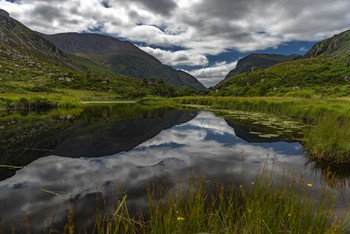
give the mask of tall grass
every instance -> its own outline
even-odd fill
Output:
[[[305,146],[310,157],[312,159],[320,161],[329,161],[337,163],[350,163],[350,122],[346,120],[341,120],[335,115],[328,115],[318,122],[316,126],[309,131],[305,133]]]
[[[237,233],[345,233],[344,220],[335,218],[332,213],[334,203],[331,197],[325,194],[320,195],[321,199],[314,201],[310,184],[298,186],[294,183],[289,183],[285,180],[281,180],[275,184],[271,184],[271,178],[265,177],[245,185],[227,187],[218,183],[216,193],[210,193],[206,191],[204,179],[190,181],[189,185],[185,191],[181,190],[167,195],[160,194],[157,185],[149,186],[148,192],[150,209],[149,214],[131,218],[127,209],[127,198],[123,197],[112,217],[105,216],[97,220],[95,233],[107,234],[112,233]]]

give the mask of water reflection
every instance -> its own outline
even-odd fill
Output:
[[[113,105],[91,106],[86,107],[84,111],[68,110],[64,113],[54,111],[40,114],[34,113],[30,116],[24,118],[16,113],[12,113],[2,118],[1,117],[3,129],[0,129],[0,164],[7,165],[24,166],[39,158],[51,155],[80,158],[81,157],[98,157],[115,154],[123,151],[127,151],[132,149],[143,142],[155,136],[163,130],[178,124],[184,123],[195,117],[195,112],[178,110],[163,107],[159,108],[144,107],[139,105],[127,105]],[[10,171],[2,169],[2,174],[0,171],[0,179],[4,179],[14,174],[13,170]]]
[[[103,197],[112,208],[118,198],[124,193],[128,194],[128,205],[132,213],[147,208],[147,202],[146,187],[148,183],[160,179],[166,181],[167,189],[171,190],[181,183],[185,184],[191,170],[195,176],[205,175],[206,181],[215,187],[215,182],[219,180],[224,183],[233,183],[237,185],[254,180],[261,165],[268,161],[268,168],[274,167],[276,176],[284,174],[288,171],[298,174],[303,174],[306,183],[313,183],[315,191],[321,190],[323,186],[319,175],[305,167],[305,160],[302,145],[298,142],[261,142],[249,143],[237,136],[235,129],[231,128],[223,118],[217,117],[211,112],[201,112],[197,116],[191,115],[191,119],[181,118],[185,123],[173,126],[168,129],[159,126],[158,129],[164,129],[150,138],[137,146],[132,150],[102,157],[86,158],[67,158],[55,156],[40,158],[21,170],[17,171],[15,176],[0,182],[0,212],[6,232],[12,222],[16,223],[16,229],[21,230],[18,220],[22,220],[23,213],[27,215],[33,234],[42,231],[44,223],[50,224],[54,213],[53,227],[60,229],[66,220],[66,208],[74,204],[75,220],[79,225],[77,232],[91,229],[95,219],[94,215],[96,211],[96,197]],[[83,145],[83,139],[89,139],[88,131],[77,140]],[[44,191],[57,191],[64,199],[54,195]],[[164,119],[172,119],[179,123],[178,118],[169,118],[164,114]],[[156,125],[156,120],[154,125],[145,127],[150,130]],[[117,122],[111,126],[119,126]],[[99,127],[93,130],[98,131]]]

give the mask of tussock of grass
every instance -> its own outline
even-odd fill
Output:
[[[305,139],[307,139],[305,146],[310,157],[312,159],[320,161],[332,161],[338,163],[348,163],[350,160],[350,122],[342,120],[333,115],[328,115],[318,122],[317,125],[308,132],[305,133]]]

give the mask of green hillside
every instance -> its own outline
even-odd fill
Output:
[[[240,74],[227,80],[218,86],[216,90],[211,91],[210,95],[231,96],[268,96],[279,95],[302,96],[307,97],[315,94],[320,95],[325,95],[346,96],[350,95],[350,55],[342,55],[336,57],[326,56],[287,62],[275,65],[266,69],[257,69],[251,72]]]
[[[225,78],[225,80],[242,73],[249,72],[253,69],[260,68],[267,68],[273,65],[284,62],[298,59],[301,55],[290,55],[268,54],[251,54],[239,60],[237,64],[236,68],[230,71]]]

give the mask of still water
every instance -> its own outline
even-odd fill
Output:
[[[84,109],[71,112],[19,113],[2,113],[0,125],[1,141],[0,164],[6,165],[21,166],[21,169],[0,169],[0,214],[2,221],[2,228],[5,233],[13,229],[19,234],[28,229],[33,233],[43,233],[50,226],[60,231],[67,221],[67,208],[74,209],[74,219],[77,225],[77,232],[90,232],[94,224],[97,207],[101,210],[114,207],[118,199],[127,194],[127,203],[131,213],[147,209],[147,185],[155,181],[161,181],[166,184],[166,190],[173,190],[182,183],[186,184],[189,177],[205,177],[208,184],[214,187],[217,181],[236,186],[254,181],[260,169],[264,166],[274,170],[274,176],[286,175],[291,177],[302,176],[305,182],[313,185],[312,189],[316,194],[325,187],[329,190],[336,190],[340,187],[341,197],[338,202],[338,207],[345,207],[347,184],[343,182],[341,187],[335,184],[324,184],[323,171],[318,164],[308,163],[302,145],[298,140],[288,139],[270,139],[251,134],[249,127],[225,119],[207,111],[179,110],[168,108],[152,108],[132,104],[88,106]],[[104,205],[97,205],[99,198]]]

